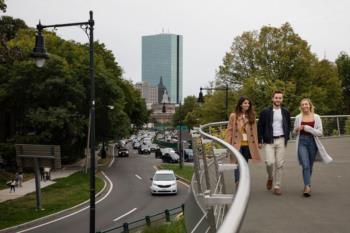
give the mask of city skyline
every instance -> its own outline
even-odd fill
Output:
[[[71,22],[87,20],[89,10],[93,10],[96,23],[95,32],[95,38],[105,44],[107,48],[111,50],[124,71],[123,77],[136,83],[141,81],[141,35],[158,34],[164,32],[183,35],[185,39],[184,48],[183,81],[183,96],[198,95],[200,86],[208,86],[208,82],[213,81],[215,77],[215,72],[232,43],[234,38],[246,31],[258,30],[265,25],[279,27],[286,22],[290,23],[296,33],[310,45],[311,51],[321,58],[325,57],[333,62],[342,50],[350,54],[350,33],[347,29],[350,25],[350,16],[346,13],[350,6],[350,1],[341,0],[336,2],[311,0],[307,1],[277,1],[273,0],[261,1],[254,0],[243,2],[236,2],[227,0],[209,1],[187,1],[181,0],[176,4],[168,0],[140,1],[135,0],[123,1],[70,0],[52,1],[28,0],[24,1],[16,0],[7,0],[7,12],[1,14],[23,19],[28,26],[35,27],[39,20],[44,24]],[[67,40],[73,40],[86,44],[86,35],[75,28],[57,29],[56,34]]]

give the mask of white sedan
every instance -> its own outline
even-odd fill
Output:
[[[151,190],[152,195],[155,194],[177,194],[177,179],[173,171],[171,170],[157,170],[154,175],[151,179],[152,180],[152,184],[150,188]]]

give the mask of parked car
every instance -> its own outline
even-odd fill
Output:
[[[177,194],[177,179],[173,171],[171,170],[157,170],[154,175],[152,179],[151,177],[152,182],[151,187],[150,187],[152,195],[155,194]]]
[[[123,147],[121,148],[119,148],[118,152],[118,156],[121,157],[128,157],[129,156],[129,152],[127,148]]]
[[[170,152],[168,152],[162,155],[162,161],[166,163],[175,163],[179,162],[179,158],[180,158],[178,154],[172,151]]]
[[[193,160],[193,150],[191,149],[184,149],[184,160],[187,162],[192,162]]]
[[[139,154],[150,154],[151,152],[150,147],[146,144],[142,144],[138,151]]]

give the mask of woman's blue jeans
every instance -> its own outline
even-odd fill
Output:
[[[300,134],[299,138],[298,151],[298,158],[303,170],[302,169],[304,185],[311,185],[311,178],[313,166],[315,159],[317,151],[317,146],[315,140],[313,136],[305,135]]]

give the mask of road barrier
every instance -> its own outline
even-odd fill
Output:
[[[170,209],[167,209],[162,212],[157,213],[152,215],[148,215],[141,219],[134,221],[130,222],[126,222],[119,226],[110,228],[111,229],[97,231],[99,232],[96,233],[105,233],[109,232],[118,233],[130,233],[128,232],[133,231],[136,229],[142,228],[146,226],[151,226],[152,223],[159,223],[164,221],[169,222],[170,222],[172,217],[179,214],[184,212],[184,204],[181,205],[181,206]]]

